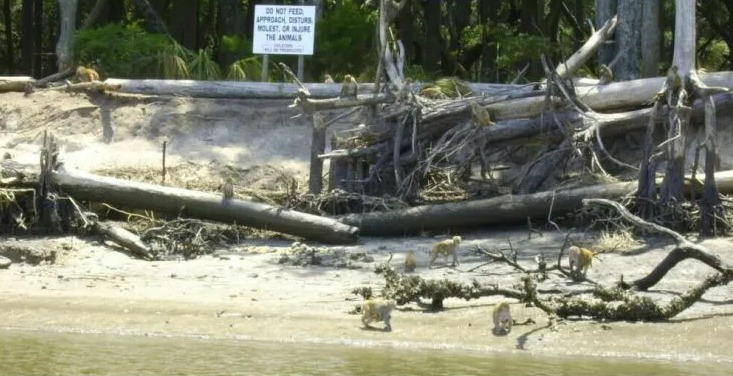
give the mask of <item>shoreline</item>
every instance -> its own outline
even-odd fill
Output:
[[[346,248],[373,256],[375,261],[352,268],[302,267],[279,265],[277,260],[288,244],[273,242],[269,245],[227,250],[225,254],[186,261],[147,262],[133,259],[100,245],[71,238],[39,240],[47,247],[69,248],[68,242],[74,243],[73,249],[62,253],[56,263],[37,266],[15,264],[0,273],[0,317],[5,317],[2,330],[83,333],[286,343],[305,343],[359,347],[381,347],[412,350],[443,350],[467,354],[522,355],[559,357],[578,356],[659,361],[733,363],[733,349],[726,340],[733,337],[733,308],[729,286],[718,288],[679,317],[667,323],[602,323],[585,320],[563,320],[552,330],[546,327],[547,318],[540,310],[512,302],[513,315],[518,322],[533,317],[536,325],[516,325],[507,337],[492,336],[490,312],[497,300],[486,298],[469,301],[448,298],[445,310],[437,313],[423,311],[413,304],[399,307],[393,314],[393,332],[361,329],[360,316],[347,313],[360,302],[349,290],[367,284],[377,287],[383,280],[372,272],[374,263],[382,262],[405,243],[429,242],[433,239],[404,238],[366,241],[363,245]],[[633,256],[607,254],[602,265],[590,270],[594,277],[606,284],[633,257],[634,269],[645,270],[665,253],[663,249]],[[698,262],[675,270],[659,288],[659,296],[670,295],[668,290],[685,285],[711,272]],[[449,268],[423,269],[419,272],[426,277],[463,279],[477,277]],[[503,265],[501,270],[489,273],[490,279],[509,284],[518,277]],[[468,269],[482,261],[463,254],[462,268]]]

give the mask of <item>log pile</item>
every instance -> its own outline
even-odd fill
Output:
[[[667,106],[651,106],[663,96],[667,78],[661,77],[614,83],[599,81],[591,86],[570,78],[574,73],[614,31],[616,21],[614,17],[594,34],[578,52],[556,67],[543,57],[547,82],[527,86],[528,90],[486,94],[473,92],[467,83],[451,78],[415,90],[415,85],[401,74],[401,60],[386,52],[382,59],[389,79],[383,90],[370,95],[324,99],[311,98],[308,88],[302,85],[293,105],[314,118],[314,139],[311,166],[320,166],[327,159],[330,166],[328,188],[372,196],[393,195],[413,205],[445,204],[438,206],[423,206],[391,213],[345,215],[341,220],[361,228],[363,234],[399,233],[427,227],[440,228],[470,224],[475,225],[510,221],[524,221],[528,216],[546,218],[556,191],[568,190],[560,194],[556,214],[582,207],[582,199],[594,197],[616,199],[635,191],[644,149],[644,135],[650,124],[671,113]],[[713,97],[718,114],[729,112],[733,105],[733,96],[721,90],[733,87],[733,76],[730,71],[699,75],[702,83],[721,88]],[[323,111],[360,106],[352,129],[334,132],[330,151],[325,151],[325,129],[334,120],[324,118]],[[696,141],[705,118],[704,104],[697,102],[690,111],[691,126],[686,129],[687,148]],[[320,168],[311,177],[311,192],[321,191]],[[479,220],[479,214],[489,212],[502,214]],[[655,144],[663,144],[664,134]]]

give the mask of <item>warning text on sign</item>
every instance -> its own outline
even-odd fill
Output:
[[[253,53],[258,54],[279,54],[312,55],[313,51],[315,28],[315,6],[289,6],[267,5],[256,5],[254,18]]]

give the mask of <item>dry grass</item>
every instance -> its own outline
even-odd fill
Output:
[[[640,242],[633,238],[632,233],[625,231],[618,231],[610,232],[604,231],[591,243],[590,248],[592,249],[597,253],[625,253],[630,252],[636,249]]]

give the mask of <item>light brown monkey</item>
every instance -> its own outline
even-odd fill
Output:
[[[384,328],[385,331],[391,331],[391,312],[396,306],[396,300],[379,298],[365,300],[361,308],[362,315],[361,320],[364,326],[368,328],[372,326],[368,325],[372,322],[384,322],[385,327]]]
[[[495,306],[492,315],[494,327],[492,332],[497,335],[508,334],[511,330],[513,324],[513,320],[509,304],[506,302],[502,302]]]
[[[438,256],[442,255],[446,263],[448,256],[452,255],[453,260],[452,267],[459,263],[457,255],[457,249],[460,244],[462,240],[460,236],[453,236],[452,238],[435,243],[432,248],[430,257],[429,266],[431,269],[434,262]]]
[[[229,199],[233,198],[234,194],[233,185],[231,182],[228,181],[223,184],[222,188],[222,192],[223,196],[225,199]]]
[[[77,66],[76,73],[75,77],[77,81],[82,82],[90,82],[99,81],[99,76],[97,72],[93,69],[82,66]]]
[[[324,83],[329,84],[333,84],[334,82],[334,81],[330,74],[325,74],[324,77],[325,80]]]
[[[408,272],[413,272],[416,268],[416,259],[415,254],[413,250],[410,250],[407,254],[405,258],[405,271]]]
[[[339,97],[342,98],[347,98],[356,99],[358,92],[358,84],[355,78],[351,74],[345,75],[341,91]]]
[[[488,110],[474,101],[469,101],[469,105],[472,118],[475,127],[479,127],[492,125],[494,124],[491,119]]]
[[[600,64],[598,67],[599,83],[600,85],[604,85],[612,82],[613,80],[613,73],[609,66],[608,66],[604,64]]]
[[[594,257],[594,253],[590,250],[585,248],[581,248],[576,246],[570,246],[569,249],[569,253],[568,255],[571,275],[574,274],[579,275],[577,274],[582,273],[583,277],[586,277],[587,269],[592,266],[592,261]]]

